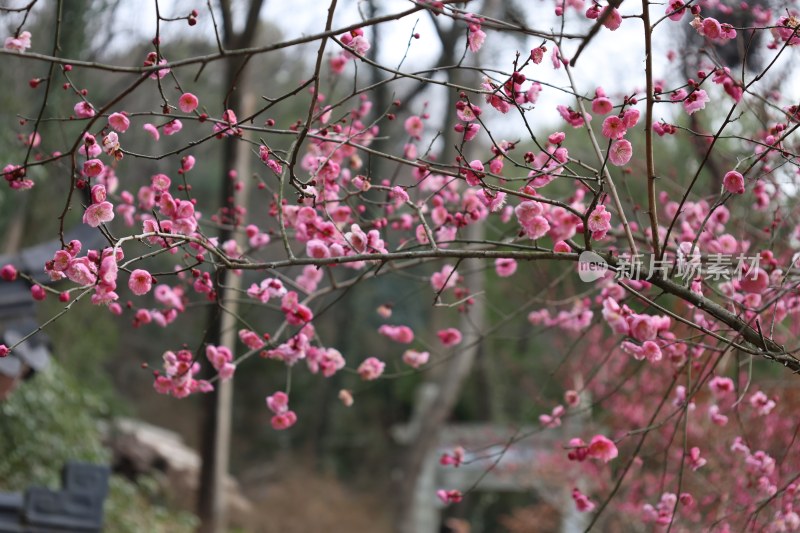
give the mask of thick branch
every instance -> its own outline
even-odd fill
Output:
[[[666,292],[678,297],[702,310],[739,333],[744,339],[758,349],[763,357],[777,362],[790,369],[795,373],[800,373],[800,360],[788,353],[786,349],[761,333],[748,324],[745,320],[732,313],[717,303],[702,296],[679,284],[667,279],[653,277],[649,281]]]
[[[642,0],[643,13],[642,17],[644,29],[646,64],[645,68],[646,82],[646,94],[645,133],[648,200],[648,211],[652,235],[651,238],[654,256],[660,258],[658,224],[657,219],[656,180],[654,164],[653,141],[653,133],[652,129],[654,96],[653,95],[653,70],[652,47],[652,28],[650,27],[649,6],[649,0]]]

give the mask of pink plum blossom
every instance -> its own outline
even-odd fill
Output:
[[[667,5],[666,13],[671,21],[677,21],[681,19],[687,10],[686,11],[685,3],[681,0],[670,0]]]
[[[419,140],[424,130],[424,124],[422,120],[419,116],[414,115],[406,119],[404,126],[405,130],[409,136],[415,139]]]
[[[736,171],[728,171],[723,178],[723,185],[726,191],[732,194],[743,194],[745,191],[745,183],[742,174]]]
[[[454,126],[454,130],[459,133],[463,133],[465,142],[468,142],[472,140],[476,137],[480,130],[481,126],[476,123],[471,122],[466,124],[462,123],[459,123]]]
[[[363,56],[369,50],[371,46],[362,29],[359,28],[351,31],[351,32],[343,34],[340,38],[341,42],[347,49],[344,54],[347,59],[356,57],[351,51]]]
[[[599,115],[604,115],[609,113],[612,111],[613,107],[611,100],[604,96],[597,96],[592,102],[592,112],[593,112]]]
[[[84,223],[92,227],[97,227],[104,223],[110,222],[114,217],[113,205],[109,201],[99,202],[88,207],[84,213],[83,218]]]
[[[708,413],[709,417],[713,424],[719,426],[723,426],[727,425],[728,421],[728,417],[720,413],[720,407],[715,404],[710,406],[709,405]]]
[[[620,117],[613,114],[605,119],[602,125],[602,134],[609,139],[622,139],[625,135],[627,131],[626,125]]]
[[[474,160],[469,163],[469,168],[464,171],[465,175],[465,179],[470,186],[477,186],[481,184],[481,180],[484,176],[483,172],[485,169],[483,163],[479,160]]]
[[[238,335],[243,344],[252,350],[256,350],[260,349],[264,347],[266,343],[259,335],[252,331],[247,329],[239,329]]]
[[[410,327],[401,325],[397,326],[388,325],[384,324],[379,327],[378,332],[382,335],[396,342],[403,344],[410,344],[414,339],[414,335],[413,331]]]
[[[469,103],[463,100],[459,100],[456,104],[456,112],[459,119],[465,122],[471,122],[477,119],[477,117],[481,115],[482,111],[479,106]]]
[[[689,465],[693,471],[696,471],[707,463],[707,459],[700,457],[700,448],[695,446],[690,449],[688,460]]]
[[[421,352],[414,350],[408,350],[402,355],[403,362],[415,369],[427,363],[429,359],[430,355],[428,351]]]
[[[384,371],[385,363],[374,357],[369,357],[360,364],[357,370],[358,373],[361,378],[366,381],[370,381],[379,378]]]
[[[627,108],[622,115],[622,119],[626,128],[632,128],[638,123],[640,116],[640,111],[634,108]]]
[[[164,134],[168,136],[173,135],[181,130],[183,126],[181,121],[177,119],[174,119],[164,125],[163,128]]]
[[[582,493],[578,488],[574,488],[572,492],[572,496],[574,503],[575,501],[576,509],[580,512],[591,512],[596,507],[595,503],[590,500],[589,497]]]
[[[22,53],[31,47],[31,33],[28,31],[21,31],[17,37],[6,37],[4,44],[4,49],[15,51]]]
[[[96,177],[100,175],[103,171],[105,167],[103,163],[98,159],[91,159],[84,162],[83,168],[84,174],[88,177]]]
[[[13,281],[17,279],[18,271],[12,264],[7,264],[0,268],[0,276],[3,280],[8,282]]]
[[[294,291],[290,291],[285,294],[281,301],[281,311],[284,312],[286,320],[290,325],[299,326],[309,323],[313,318],[313,312],[306,306],[299,303],[297,293]]]
[[[462,334],[458,329],[454,328],[447,328],[437,332],[437,336],[442,344],[447,347],[455,346],[461,343],[462,339]]]
[[[750,405],[756,410],[758,415],[763,416],[767,415],[776,407],[776,401],[769,399],[763,391],[757,391],[750,396],[749,401]]]
[[[568,253],[572,251],[572,250],[568,243],[564,241],[559,241],[554,244],[553,251],[557,253]]]
[[[768,274],[762,268],[757,268],[743,274],[741,279],[739,280],[739,284],[742,290],[748,293],[760,294],[768,288],[770,282]]]
[[[685,111],[690,115],[700,110],[705,108],[705,105],[710,99],[705,91],[701,89],[697,89],[684,98],[683,104]]]
[[[622,22],[622,17],[617,9],[609,6],[605,8],[604,12],[610,10],[610,13],[607,15],[603,25],[610,30],[614,31],[619,28]]]
[[[288,405],[289,399],[287,394],[281,391],[279,391],[270,396],[266,397],[266,402],[267,406],[273,413],[278,414],[288,411]]]
[[[449,490],[444,490],[442,489],[437,491],[437,496],[444,504],[457,503],[461,502],[463,498],[461,491],[455,489]]]
[[[191,155],[187,155],[181,158],[181,168],[178,173],[180,174],[188,172],[194,168],[195,162],[195,157]]]
[[[295,412],[290,410],[283,413],[274,415],[271,419],[271,426],[276,430],[283,430],[287,429],[291,427],[296,423],[297,419]]]
[[[611,213],[607,211],[604,205],[601,204],[596,206],[588,218],[588,228],[593,234],[593,238],[602,238],[610,230],[611,226],[610,221],[611,217]]]
[[[500,258],[495,261],[495,269],[498,276],[503,277],[510,277],[516,272],[517,268],[517,263],[514,259],[510,258]]]
[[[473,30],[471,27],[468,36],[468,46],[471,52],[477,52],[482,46],[486,38],[486,34],[479,27]]]
[[[446,452],[441,455],[439,462],[440,465],[445,466],[452,466],[457,469],[463,463],[465,455],[465,449],[461,446],[457,446],[450,452]]]
[[[450,265],[446,265],[438,272],[434,273],[431,277],[431,285],[436,292],[440,292],[455,286],[458,280],[458,275],[457,275],[454,267]]]
[[[258,284],[253,283],[247,291],[247,295],[264,303],[268,302],[270,298],[280,298],[287,294],[287,290],[279,279],[275,278],[266,278]]]
[[[235,365],[232,363],[233,359],[233,355],[230,349],[224,346],[216,346],[210,344],[206,346],[206,357],[218,373],[220,378],[224,380],[231,378],[235,370]]]
[[[350,407],[353,405],[354,401],[352,394],[349,390],[345,389],[341,389],[338,394],[339,399],[345,407]]]
[[[630,142],[625,139],[621,139],[614,142],[609,149],[609,161],[616,166],[622,166],[628,163],[632,156],[632,147]]]
[[[199,106],[199,101],[197,97],[192,93],[183,93],[178,101],[178,105],[181,111],[185,113],[189,113],[195,110]]]
[[[98,156],[102,151],[102,149],[98,143],[93,135],[86,133],[84,136],[82,143],[79,149],[79,153],[84,156],[88,158],[94,158]]]
[[[602,435],[595,435],[590,442],[588,446],[588,455],[593,458],[602,460],[607,463],[618,456],[618,451],[614,442]]]
[[[539,421],[544,427],[549,428],[555,428],[560,426],[562,422],[561,418],[565,412],[565,408],[561,405],[557,405],[551,412],[551,414],[543,414],[539,416]]]
[[[123,113],[114,113],[109,116],[108,121],[110,126],[115,130],[123,134],[128,129],[130,125],[130,121],[127,116]]]
[[[534,64],[539,64],[542,62],[544,54],[547,50],[545,46],[540,46],[531,50],[530,57]]]
[[[715,397],[719,398],[724,397],[734,392],[734,383],[732,379],[727,377],[716,376],[710,380],[708,385]]]
[[[656,362],[662,360],[662,351],[660,346],[656,342],[650,341],[645,341],[642,345],[642,354],[648,361],[652,362]]]
[[[275,414],[271,419],[271,426],[276,430],[283,430],[287,429],[295,424],[297,420],[297,416],[293,411],[289,410],[288,401],[288,395],[280,391],[266,398],[267,407]]]
[[[320,259],[325,259],[330,257],[330,251],[328,247],[322,240],[316,239],[311,239],[306,244],[306,252],[308,256],[313,258]]]
[[[102,144],[103,150],[107,155],[114,156],[116,160],[121,160],[123,155],[120,150],[121,147],[119,142],[119,138],[116,132],[112,131],[103,137]]]
[[[93,117],[96,113],[92,105],[87,102],[83,100],[74,105],[74,110],[76,117],[81,118],[89,118]]]
[[[564,394],[565,401],[569,407],[577,407],[580,403],[580,399],[581,401],[580,395],[577,391],[573,390],[567,390]]]
[[[32,298],[37,301],[42,301],[46,299],[47,294],[45,290],[40,284],[35,284],[31,286],[30,290]]]
[[[584,126],[584,124],[590,122],[592,119],[591,115],[587,113],[582,114],[564,105],[558,105],[556,108],[562,118],[575,128],[580,128]]]
[[[128,286],[133,293],[140,296],[148,293],[152,287],[152,277],[148,271],[141,269],[137,269],[130,273]]]
[[[158,141],[160,137],[160,134],[158,130],[154,125],[150,123],[147,123],[143,125],[143,129],[154,139],[152,140]]]
[[[554,45],[553,49],[551,52],[551,63],[553,68],[557,70],[561,68],[562,64],[562,60],[560,52],[558,45]]]

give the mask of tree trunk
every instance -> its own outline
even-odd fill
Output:
[[[485,322],[485,311],[482,298],[478,297],[475,302],[461,318],[459,328],[463,334],[462,349],[435,373],[429,381],[421,386],[421,395],[414,408],[415,413],[409,427],[413,428],[407,437],[406,448],[402,455],[397,483],[395,517],[395,532],[400,533],[421,533],[425,518],[423,510],[416,502],[420,499],[433,501],[435,494],[419,494],[426,469],[434,466],[428,462],[438,443],[442,427],[446,423],[458,401],[463,385],[472,369],[480,348],[481,337]],[[456,120],[455,109],[457,93],[450,90],[441,135],[444,146],[441,161],[454,160],[456,139],[452,127]],[[463,274],[465,287],[471,295],[483,292],[484,278],[481,260],[465,260],[460,262],[458,269]],[[438,28],[443,47],[441,62],[455,62],[457,34],[454,30],[446,31]],[[463,237],[469,240],[479,240],[483,237],[481,228],[475,223],[466,227]],[[466,80],[453,78],[452,82],[469,84]]]
[[[227,509],[224,484],[228,472],[230,449],[233,381],[217,381],[214,390],[204,397],[206,417],[202,437],[202,453],[203,463],[199,493],[198,509],[202,524],[200,531],[214,533],[226,531],[227,519]],[[229,270],[220,271],[218,301],[228,312],[223,312],[217,307],[210,312],[208,326],[209,336],[208,343],[226,346],[234,352],[237,340],[235,315],[238,307],[237,299],[241,285],[241,275],[233,275]],[[234,139],[226,139],[224,168],[236,170],[243,187],[237,191],[233,190],[234,181],[225,176],[223,189],[227,194],[223,197],[235,199],[230,205],[245,205],[248,192],[250,166],[249,145]],[[253,95],[249,93],[230,100],[230,106],[243,102],[234,108],[245,116],[253,111]],[[220,234],[220,244],[232,237],[230,230],[222,230]],[[235,237],[241,241],[243,235],[240,231]],[[245,243],[239,242],[240,249],[246,247]]]
[[[461,319],[460,325],[463,335],[462,346],[466,347],[450,359],[439,376],[434,382],[433,393],[435,397],[417,412],[419,425],[410,437],[411,441],[404,455],[401,468],[402,477],[398,485],[395,527],[397,533],[421,533],[417,519],[419,512],[416,502],[419,483],[426,461],[437,446],[442,428],[450,416],[458,400],[464,383],[473,367],[480,346],[483,327],[485,323],[485,309],[480,296]],[[472,295],[484,290],[484,274],[479,260],[462,261],[459,268],[464,274],[464,284]],[[466,239],[480,239],[482,230],[474,224],[467,227]],[[435,493],[420,495],[433,501]]]
[[[198,515],[201,520],[200,532],[205,533],[221,533],[227,530],[227,518],[224,486],[229,463],[233,387],[230,382],[218,382],[213,392],[206,395],[201,440],[202,465],[198,495]],[[233,207],[246,202],[249,168],[248,145],[232,136],[224,140],[221,195],[219,205],[226,207],[233,213]],[[225,60],[225,78],[230,85],[224,107],[233,110],[243,117],[249,115],[254,107],[253,98],[245,96],[247,89],[246,71],[243,67],[248,58],[232,57]],[[223,22],[223,42],[226,49],[249,47],[253,43],[263,0],[251,0],[248,7],[248,17],[243,30],[240,34],[234,33],[230,0],[220,0]],[[208,344],[225,345],[233,350],[236,344],[235,321],[233,313],[224,313],[217,306],[210,311],[206,330]],[[218,300],[229,309],[234,310],[240,278],[231,274],[228,270],[220,270],[217,287],[224,287],[218,295]],[[220,244],[231,238],[233,233],[229,226],[223,226],[218,235]],[[229,170],[236,170],[244,185],[237,193],[234,180],[229,178]]]

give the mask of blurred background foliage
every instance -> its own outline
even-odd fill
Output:
[[[21,385],[7,401],[0,403],[0,448],[3,452],[0,462],[0,490],[22,492],[30,486],[60,487],[60,472],[66,462],[76,460],[106,465],[110,459],[110,453],[104,446],[101,428],[111,413],[101,394],[77,379],[57,362],[53,362],[47,369]],[[112,475],[110,482],[110,490],[105,506],[105,530],[123,533],[139,533],[145,531],[164,533],[181,533],[194,531],[196,520],[190,513],[168,509],[163,506],[164,495],[155,479],[141,476],[134,482],[120,475]]]

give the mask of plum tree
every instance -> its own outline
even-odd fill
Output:
[[[154,391],[179,398],[210,391],[248,365],[282,365],[287,377],[285,389],[264,391],[273,429],[282,431],[302,423],[291,387],[292,372],[308,371],[323,380],[345,371],[350,382],[392,380],[419,373],[438,384],[435,401],[420,406],[420,426],[404,457],[397,530],[412,531],[406,516],[424,456],[436,447],[438,430],[451,414],[480,347],[505,323],[522,322],[526,337],[545,330],[565,332],[548,338],[559,357],[542,359],[561,400],[539,396],[541,431],[555,431],[567,418],[592,416],[577,435],[565,435],[549,455],[578,510],[589,514],[588,529],[622,512],[660,528],[786,531],[800,529],[795,503],[800,464],[792,394],[777,396],[777,384],[790,383],[800,368],[795,338],[800,300],[795,264],[800,243],[797,202],[799,104],[790,88],[800,25],[794,1],[775,6],[710,0],[630,3],[562,0],[521,10],[500,2],[411,1],[342,21],[335,0],[315,32],[267,44],[251,44],[262,2],[251,2],[247,27],[237,38],[228,2],[167,17],[159,8],[151,51],[126,64],[65,57],[39,46],[40,36],[26,29],[37,2],[0,10],[11,26],[0,60],[29,77],[33,113],[18,116],[19,147],[5,151],[3,175],[13,196],[46,187],[62,204],[50,231],[63,245],[44,266],[53,284],[42,284],[10,264],[2,268],[3,279],[27,278],[37,300],[56,293],[69,302],[59,319],[79,300],[90,300],[98,313],[111,312],[134,328],[171,327],[180,316],[208,307],[225,316],[240,342],[195,333],[163,354]],[[379,277],[412,279],[438,321],[422,327],[400,322],[395,306],[381,306],[378,333],[398,345],[397,354],[347,353],[327,343],[319,325],[345,294]],[[258,58],[311,45],[306,72],[281,94],[247,84],[246,75]],[[224,189],[220,205],[205,205],[192,190],[209,151],[227,149]],[[177,23],[212,33],[216,52],[177,58],[159,31]],[[207,64],[229,61],[222,98],[194,88]],[[90,249],[64,235],[72,223],[93,227],[105,237],[104,248]],[[431,64],[410,66],[405,56],[423,46],[440,53]],[[596,81],[597,63],[624,70],[611,88]],[[687,25],[696,38],[671,49],[670,33]],[[437,494],[447,504],[461,501],[462,491],[446,486]],[[352,386],[339,392],[344,407],[359,403]],[[41,135],[49,121],[61,123],[66,136]],[[104,88],[82,85],[90,72],[102,72]],[[514,295],[490,299],[486,279]],[[452,450],[442,463],[459,467],[465,450]],[[746,27],[725,20],[738,10],[750,13]],[[58,89],[71,97],[69,105],[47,105]],[[125,108],[131,94],[145,94],[146,107]],[[486,305],[504,314],[498,325],[487,322]],[[374,50],[403,49],[399,63]],[[407,30],[407,20],[425,20],[428,30]],[[69,30],[54,16],[54,35]],[[256,320],[241,309],[262,308]],[[247,90],[261,98],[246,106]],[[732,44],[747,53],[723,53]],[[242,159],[259,166],[243,172]]]

